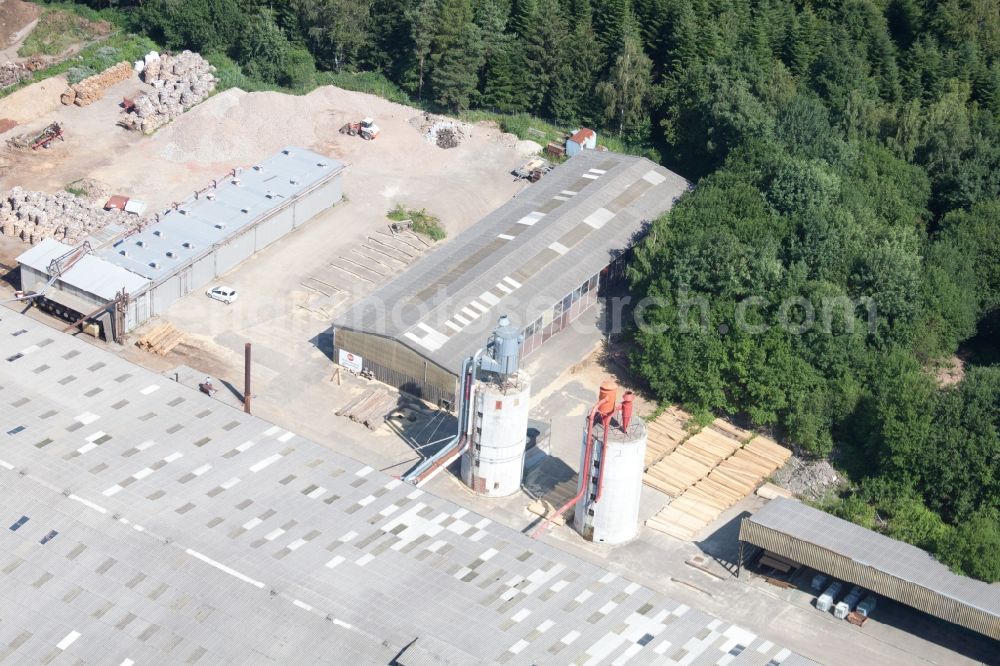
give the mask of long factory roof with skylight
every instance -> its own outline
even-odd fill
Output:
[[[669,209],[690,185],[684,178],[644,158],[587,149],[561,165],[438,250],[425,256],[400,276],[337,318],[334,326],[394,338],[457,375],[464,359],[479,348],[501,314],[508,314],[516,326],[526,327],[627,249],[650,222]]]
[[[396,663],[660,663],[801,664],[809,661],[744,628],[729,624],[336,453],[280,427],[244,413],[15,312],[0,310],[0,438],[0,487],[4,541],[0,548],[0,657],[16,662],[177,663],[331,662]]]

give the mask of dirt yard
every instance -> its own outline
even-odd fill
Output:
[[[26,88],[0,100],[0,117],[16,121],[19,125],[0,136],[0,140],[39,129],[56,120],[65,125],[67,140],[40,151],[0,149],[0,190],[16,186],[51,192],[86,176],[110,184],[117,192],[149,201],[151,211],[164,208],[235,166],[250,166],[290,144],[309,148],[350,164],[345,190],[351,198],[377,201],[387,209],[395,202],[429,208],[452,233],[471,221],[468,216],[482,214],[484,202],[507,198],[513,191],[508,173],[521,159],[515,148],[516,139],[489,126],[475,126],[458,149],[443,150],[426,142],[408,121],[421,112],[369,95],[324,86],[303,97],[276,93],[246,93],[235,88],[216,95],[150,136],[141,136],[116,126],[121,98],[146,87],[137,77],[109,88],[103,100],[86,107],[62,106],[57,98],[67,84],[61,76]],[[382,126],[382,133],[374,143],[338,134],[341,124],[370,115]]]
[[[13,60],[16,55],[16,48],[26,35],[30,32],[41,13],[41,9],[38,5],[20,0],[0,0],[0,63]],[[13,47],[12,54],[6,51]]]

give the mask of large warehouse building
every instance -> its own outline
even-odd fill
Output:
[[[443,406],[452,406],[463,361],[478,349],[502,313],[525,331],[524,355],[530,354],[595,302],[603,273],[635,240],[647,223],[667,211],[690,184],[683,178],[643,158],[593,151],[583,151],[474,225],[445,246],[420,260],[410,270],[350,309],[334,322],[335,361],[348,357],[383,382]]]
[[[748,628],[731,624],[434,495],[133,364],[78,338],[61,334],[24,315],[0,307],[0,334],[6,359],[0,358],[0,501],[4,529],[0,530],[0,660],[12,664],[400,664],[642,664],[661,663],[800,666],[812,662]]]
[[[777,498],[741,522],[739,540],[757,547],[953,623],[1000,641],[1000,583],[991,584],[955,574],[925,551],[810,507],[796,500]]]
[[[199,289],[342,199],[342,163],[305,149],[289,147],[260,164],[247,169],[235,169],[223,181],[217,181],[191,199],[160,215],[157,222],[137,231],[105,230],[102,237],[110,240],[93,239],[93,252],[66,269],[46,288],[58,271],[52,262],[72,252],[73,248],[49,238],[18,257],[22,290],[44,292],[44,298],[79,316],[93,314],[93,319],[102,324],[106,338],[112,317],[110,302],[123,288],[130,298],[124,320],[124,331],[132,330],[150,318],[167,310],[173,302],[195,289]]]

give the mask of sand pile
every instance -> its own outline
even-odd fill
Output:
[[[173,161],[195,161],[201,163],[245,164],[261,158],[261,154],[276,151],[289,144],[309,146],[317,141],[317,117],[308,111],[314,100],[312,96],[298,97],[272,92],[248,93],[232,88],[214,97],[210,104],[199,107],[197,116],[187,115],[178,119],[165,130],[169,142],[160,153],[164,158]],[[325,127],[331,136],[337,134],[332,122]]]
[[[215,68],[199,55],[190,51],[184,51],[176,56],[162,55],[152,52],[135,66],[140,69],[143,80],[157,88],[156,92],[146,93],[136,98],[134,112],[125,111],[119,123],[127,128],[148,133],[166,124],[206,98],[214,90],[217,80],[213,74]]]
[[[62,94],[60,98],[61,103],[65,105],[74,104],[78,106],[85,106],[102,98],[106,88],[132,77],[133,68],[130,62],[123,61],[106,69],[100,73],[86,78],[68,88]]]
[[[49,237],[72,245],[82,240],[88,235],[101,229],[110,224],[129,226],[138,224],[141,219],[118,210],[105,211],[68,192],[59,192],[52,194],[24,190],[14,186],[0,201],[0,234],[16,238],[33,245]]]

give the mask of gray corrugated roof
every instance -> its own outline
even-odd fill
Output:
[[[182,204],[177,210],[170,210],[161,215],[160,221],[98,253],[105,260],[156,281],[173,273],[178,266],[203,253],[207,248],[239,233],[241,229],[266,216],[292,198],[343,170],[343,164],[333,159],[299,147],[288,147],[258,165],[242,170],[235,176],[219,182],[216,188]]]
[[[335,326],[393,337],[444,367],[459,373],[463,359],[479,348],[501,314],[508,314],[516,326],[525,327],[609,263],[616,252],[628,247],[643,225],[667,211],[690,184],[681,177],[645,159],[606,152],[584,151],[561,165],[444,246],[421,259],[404,273],[335,320]]]
[[[147,278],[103,260],[95,255],[87,255],[65,271],[57,283],[65,284],[111,301],[123,287],[129,293],[138,293],[151,283]],[[47,274],[49,263],[54,259],[70,251],[72,247],[52,239],[46,239],[25,252],[17,258],[18,263]]]
[[[764,507],[745,519],[794,538],[814,544],[865,566],[873,568],[991,614],[1000,618],[1000,583],[991,584],[955,574],[925,551],[906,543],[891,538],[811,507],[796,500],[778,498],[768,502]]]
[[[12,360],[0,359],[0,515],[5,522],[0,533],[0,660],[14,643],[11,661],[29,663],[65,650],[64,661],[178,663],[200,654],[200,663],[322,662],[381,663],[416,639],[401,663],[614,663],[653,663],[673,658],[698,665],[728,660],[738,644],[745,647],[730,664],[807,663],[804,659],[746,629],[726,623],[396,479],[260,419],[255,418],[12,311],[0,310],[0,342]],[[7,530],[22,514],[31,520],[16,531]],[[51,529],[59,534],[43,547],[38,541]],[[74,632],[80,635],[62,651],[57,646]]]

